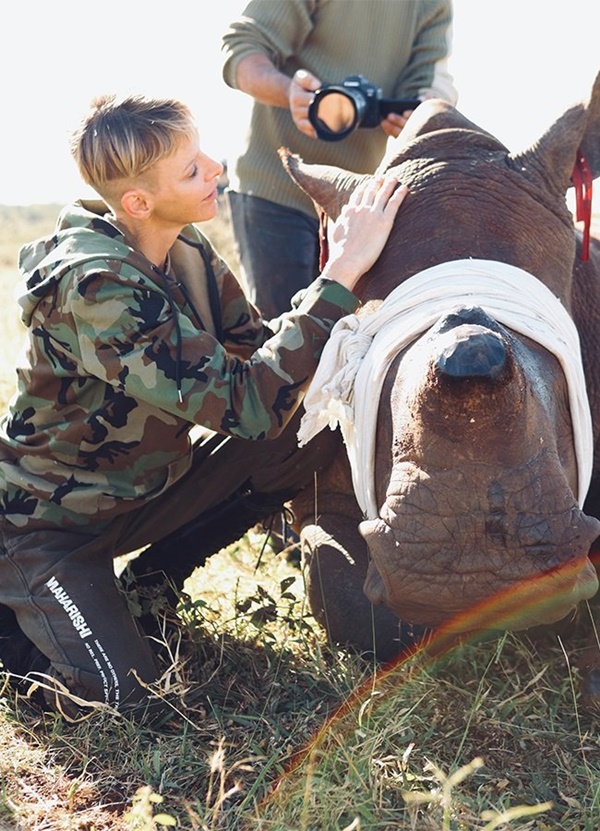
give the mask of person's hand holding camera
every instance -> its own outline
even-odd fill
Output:
[[[314,92],[322,86],[321,81],[311,73],[303,69],[298,69],[293,77],[289,89],[289,108],[294,122],[298,130],[312,138],[317,138],[316,133],[308,117],[308,108],[314,96]]]
[[[408,110],[403,113],[389,113],[380,123],[382,130],[390,137],[394,138],[398,136],[406,124],[412,111]]]

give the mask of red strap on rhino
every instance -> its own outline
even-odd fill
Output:
[[[574,169],[572,175],[572,181],[575,189],[576,205],[576,221],[583,222],[583,240],[581,256],[581,261],[587,261],[589,257],[590,234],[592,210],[592,188],[593,178],[588,164],[580,150],[578,150]]]
[[[319,218],[319,240],[320,246],[319,265],[319,269],[321,272],[324,268],[329,256],[329,248],[327,234],[327,216],[324,211],[320,211]]]

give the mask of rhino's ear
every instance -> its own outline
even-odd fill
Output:
[[[575,105],[566,111],[546,132],[534,145],[524,152],[511,156],[514,164],[525,172],[542,170],[544,177],[558,193],[564,194],[571,185],[571,179],[579,149],[585,158],[594,178],[600,176],[600,72],[596,78],[588,103]]]
[[[587,122],[585,128],[584,134],[580,142],[580,148],[592,172],[594,178],[600,177],[600,71],[596,77],[587,109]]]
[[[361,175],[333,166],[327,165],[307,164],[298,156],[286,148],[279,148],[278,153],[284,167],[290,176],[303,191],[313,200],[319,214],[322,210],[332,221],[337,218],[341,210],[358,184],[370,177],[366,175]]]

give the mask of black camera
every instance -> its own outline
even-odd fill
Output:
[[[340,84],[327,84],[317,90],[309,106],[308,117],[319,138],[324,141],[339,141],[351,134],[357,127],[366,128],[375,128],[390,113],[401,113],[407,110],[414,110],[421,102],[417,99],[383,99],[381,88],[371,83],[362,75],[349,76]]]

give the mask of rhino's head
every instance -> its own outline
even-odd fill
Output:
[[[596,575],[587,555],[600,530],[600,522],[582,513],[577,500],[578,466],[574,451],[568,392],[562,366],[545,348],[500,326],[480,308],[460,308],[446,315],[399,358],[386,379],[379,409],[376,470],[378,517],[360,524],[372,557],[365,589],[372,602],[383,603],[409,621],[431,625],[463,615],[457,622],[464,630],[483,625],[517,629],[560,619],[597,590]]]
[[[559,620],[599,586],[587,553],[600,532],[600,523],[581,510],[582,470],[600,428],[595,422],[587,444],[576,446],[579,414],[573,413],[574,390],[561,359],[538,334],[503,323],[483,303],[475,305],[458,296],[411,344],[402,346],[386,374],[378,406],[374,471],[377,513],[360,524],[372,558],[364,590],[374,603],[384,603],[403,619],[432,626],[453,617],[464,630],[480,626],[519,628]],[[441,100],[422,103],[380,167],[382,171],[394,167],[409,190],[388,243],[378,262],[357,288],[367,315],[398,286],[435,266],[469,259],[513,266],[533,276],[576,320],[582,318],[582,294],[572,280],[577,240],[565,199],[579,151],[596,176],[600,171],[600,74],[588,104],[572,107],[526,152],[515,154]],[[284,165],[325,216],[335,219],[362,175],[304,163],[286,151],[280,152]],[[522,298],[525,306],[529,284],[523,283]]]

